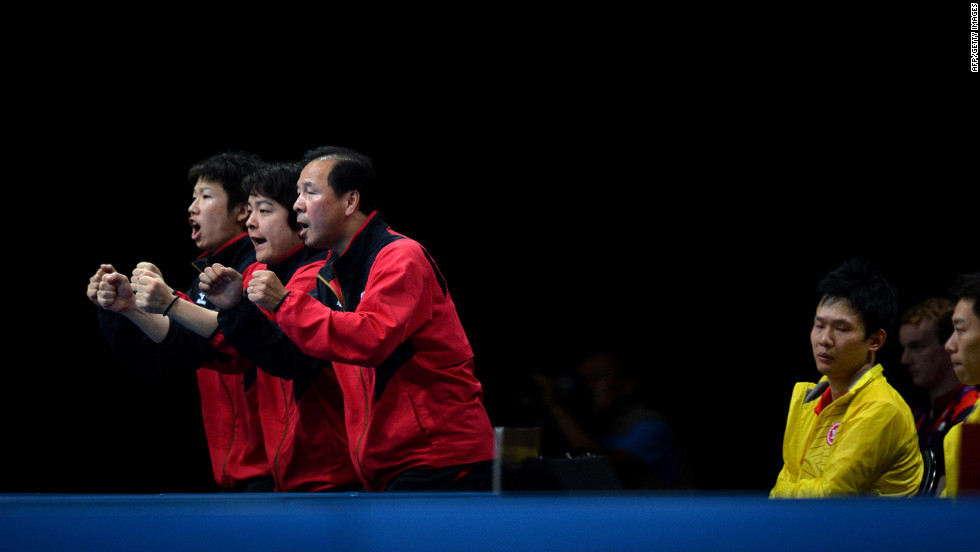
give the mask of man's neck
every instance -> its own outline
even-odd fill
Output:
[[[344,238],[334,249],[335,253],[342,256],[347,250],[354,238],[367,220],[368,216],[359,211],[347,218],[344,222]]]
[[[867,372],[875,365],[871,362],[856,370],[850,377],[841,379],[833,378],[835,379],[828,378],[829,387],[831,391],[831,398],[835,401],[842,396],[847,393],[851,386],[855,383]]]
[[[959,379],[951,372],[952,378],[946,378],[933,387],[929,389],[930,401],[934,407],[938,399],[950,393],[957,388],[960,383]]]

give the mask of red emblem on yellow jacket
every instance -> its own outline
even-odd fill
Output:
[[[829,446],[833,445],[836,437],[837,432],[841,423],[839,421],[833,424],[827,434],[826,439],[827,445]]]

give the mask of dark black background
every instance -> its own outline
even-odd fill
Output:
[[[965,92],[977,89],[957,40],[959,15],[884,12],[880,14],[748,14],[661,11],[629,26],[630,13],[594,20],[543,15],[530,21],[502,18],[476,32],[465,18],[445,32],[355,33],[359,40],[318,43],[324,29],[215,34],[180,20],[147,38],[139,26],[74,29],[52,54],[18,63],[17,100],[10,103],[8,240],[14,244],[5,278],[8,363],[3,385],[4,459],[0,492],[173,492],[214,490],[192,374],[152,383],[134,378],[115,365],[84,292],[89,277],[105,261],[127,272],[140,260],[156,262],[174,287],[185,288],[195,274],[188,263],[198,254],[189,238],[187,167],[220,150],[248,150],[271,160],[295,160],[309,148],[327,144],[358,148],[375,159],[387,193],[382,215],[395,229],[423,243],[443,270],[472,343],[488,409],[494,425],[528,425],[538,422],[532,373],[565,374],[590,350],[614,350],[642,368],[646,397],[674,423],[700,490],[767,490],[778,472],[784,415],[793,382],[816,379],[808,343],[813,287],[821,275],[854,255],[870,260],[900,288],[902,306],[945,291],[956,273],[976,270],[976,95],[967,105]],[[889,380],[910,393],[893,333],[883,355]]]

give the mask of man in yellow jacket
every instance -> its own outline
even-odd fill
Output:
[[[909,496],[917,493],[923,476],[923,463],[912,413],[906,402],[888,383],[875,359],[885,342],[887,331],[895,322],[898,313],[897,292],[891,284],[865,263],[854,260],[827,274],[817,286],[817,306],[810,338],[817,370],[823,375],[818,383],[797,383],[792,396],[783,443],[783,467],[770,494],[770,498],[843,496],[848,495]]]
[[[970,385],[980,384],[980,272],[961,277],[953,292],[958,300],[952,317],[954,330],[945,347],[950,356],[956,376],[964,383]],[[974,425],[980,424],[980,400],[978,400],[969,416],[960,424],[953,426],[944,439],[944,452],[946,468],[946,480],[943,495],[949,497],[956,497],[963,487],[962,482],[980,480],[980,462],[976,458],[977,451],[975,446],[973,460],[964,462],[962,456],[964,434],[973,435],[975,445],[980,433]]]

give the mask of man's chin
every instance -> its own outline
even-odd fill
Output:
[[[815,363],[817,371],[822,375],[830,375],[834,371],[832,365],[823,362],[817,361]]]
[[[980,374],[972,374],[967,371],[964,365],[958,363],[953,365],[953,371],[959,380],[966,385],[980,385]]]

